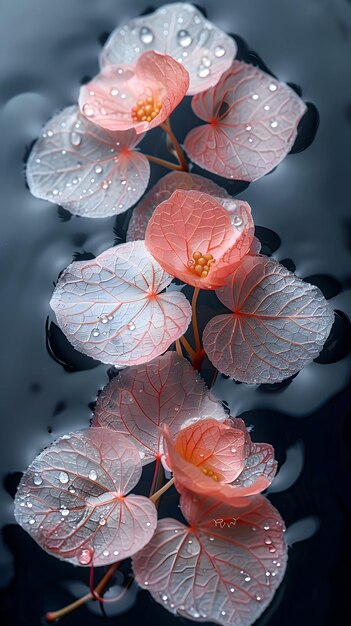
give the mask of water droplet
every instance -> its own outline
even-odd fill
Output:
[[[141,28],[140,31],[139,35],[141,40],[144,44],[151,44],[154,38],[153,32],[147,27],[145,26]]]
[[[257,593],[255,597],[257,601],[261,601],[262,597],[261,599],[261,596],[258,594]]]
[[[182,47],[188,47],[192,42],[192,38],[190,34],[187,30],[182,29],[180,30],[179,30],[177,34],[177,38],[178,44]]]
[[[162,599],[165,603],[168,599],[168,596],[164,594],[163,596],[162,594]]]
[[[266,524],[263,526],[264,530],[268,531],[270,528],[268,524]]]
[[[211,61],[208,57],[204,56],[201,59],[201,64],[206,67],[210,67],[211,63]]]
[[[225,616],[226,615],[226,611],[224,610],[222,610],[221,613],[222,616]]]
[[[113,315],[108,315],[108,320],[111,321],[114,319]]]
[[[268,545],[272,544],[272,541],[269,539],[265,539],[265,544]]]
[[[61,508],[61,514],[63,517],[67,517],[68,516],[70,511],[69,510],[69,509],[62,507]]]
[[[278,126],[278,122],[276,121],[272,121],[270,124],[270,125],[272,128],[276,128]]]
[[[214,537],[209,537],[209,539],[211,542],[214,541]]]
[[[115,87],[111,88],[110,92],[112,96],[117,96],[119,92],[120,91],[116,88]]]
[[[187,541],[189,542],[187,543],[192,544],[193,543],[191,539]]]
[[[75,490],[73,486],[69,487],[69,492],[72,494],[76,493],[75,492]]]
[[[47,136],[50,137],[54,136],[53,135],[53,131],[49,130],[47,132]]]
[[[251,125],[247,125],[246,128],[247,131],[251,131],[252,127]]]
[[[35,519],[31,518],[29,520],[29,524],[32,525],[35,523]]]
[[[230,590],[231,593],[234,593],[235,592],[235,588],[233,587],[231,587]]]
[[[96,165],[94,169],[97,174],[103,173],[102,172],[103,170],[101,166],[100,165]]]
[[[120,552],[116,550],[113,552],[114,556],[118,556],[119,553]]]
[[[89,474],[89,478],[92,480],[96,480],[97,478],[97,474],[95,470],[93,469],[91,470],[90,470]]]
[[[264,108],[264,110],[268,111],[269,109],[270,111],[270,106],[269,105],[265,105]]]
[[[210,69],[207,67],[202,66],[204,65],[200,65],[197,70],[197,74],[200,78],[204,78],[208,76],[210,73]]]
[[[104,550],[103,552],[103,556],[107,557],[108,555],[109,557],[109,551],[108,550]]]
[[[148,521],[146,524],[147,527],[150,527],[151,525],[150,521],[149,523]]]
[[[120,99],[126,99],[127,95],[124,93],[122,93],[120,97],[122,98]]]
[[[96,328],[92,331],[92,335],[95,337],[98,337],[100,335],[100,331]]]
[[[257,94],[253,94],[252,97],[253,100],[258,100],[259,99],[259,95]]]
[[[224,56],[226,52],[225,48],[223,46],[219,45],[215,47],[214,53],[217,58],[220,58]]]
[[[83,565],[87,565],[91,562],[92,556],[92,550],[90,549],[83,549],[78,558],[80,564]]]
[[[66,484],[68,482],[69,478],[68,474],[66,472],[62,471],[59,474],[59,480],[62,484]]]
[[[94,115],[94,110],[92,106],[88,104],[85,104],[82,110],[84,115],[88,117],[93,117]]]
[[[102,189],[106,190],[106,188],[107,190],[109,186],[107,181],[104,181],[102,184]]]
[[[246,582],[250,582],[251,581],[251,577],[247,574],[245,574],[244,577],[244,579]]]
[[[36,158],[35,161],[36,163],[40,163],[41,161],[41,159],[40,158]]]
[[[269,90],[273,92],[275,92],[277,89],[277,85],[273,83],[272,82],[269,86]]]
[[[82,140],[82,138],[80,134],[74,131],[73,131],[70,136],[70,140],[72,145],[76,147],[80,145]]]
[[[122,185],[125,185],[127,181],[125,179],[121,179],[121,181],[120,181]]]
[[[53,188],[52,194],[55,196],[59,194],[59,192],[57,188],[55,188],[54,190]]]
[[[43,481],[41,476],[39,475],[41,474],[35,474],[33,479],[33,483],[38,486],[42,484]]]
[[[276,548],[274,546],[270,546],[269,548],[269,552],[271,553],[275,553],[276,552]]]
[[[136,327],[134,323],[132,322],[131,321],[128,325],[128,328],[131,330],[135,330]]]
[[[103,324],[107,324],[108,322],[108,316],[104,314],[100,316],[100,322]]]
[[[252,143],[253,141],[253,140],[251,137],[248,139],[249,143]]]
[[[99,520],[99,525],[104,526],[106,523],[106,521],[104,517],[101,517]]]

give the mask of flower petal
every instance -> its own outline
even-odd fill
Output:
[[[205,419],[181,430],[178,434],[175,441],[175,447],[177,451],[182,457],[201,471],[206,475],[209,470],[219,476],[221,481],[228,483],[233,482],[241,473],[245,464],[245,436],[243,432],[225,424],[219,423],[212,419]]]
[[[96,124],[110,130],[121,131],[134,128],[137,133],[142,133],[164,122],[186,94],[189,82],[189,76],[186,70],[170,56],[161,54],[153,51],[149,51],[142,54],[137,60],[135,66],[126,64],[122,67],[115,65],[106,67],[89,83],[81,87],[79,99],[79,104],[81,112]],[[150,121],[135,121],[132,116],[132,109],[137,106],[139,99],[144,101],[147,97],[151,97],[155,107],[158,102],[161,106],[160,112]]]
[[[120,245],[107,250],[93,260],[73,263],[61,274],[50,304],[55,312],[59,326],[76,349],[102,362],[121,366],[132,365],[148,362],[165,351],[170,345],[186,331],[191,318],[191,307],[183,294],[177,291],[159,294],[171,282],[172,277],[166,274],[145,248],[144,242],[140,241]]]
[[[133,568],[137,581],[142,588],[149,590],[155,600],[171,612],[195,621],[215,622],[227,626],[250,626],[262,613],[271,601],[284,576],[287,559],[287,550],[284,539],[284,524],[278,512],[264,496],[259,496],[245,508],[238,510],[209,498],[202,499],[194,498],[190,491],[181,496],[181,509],[190,526],[169,518],[159,520],[155,534],[148,545],[133,558]]]
[[[212,289],[224,284],[227,275],[232,272],[244,255],[249,251],[253,236],[254,230],[250,207],[247,203],[229,198],[216,198],[198,191],[186,191],[180,190],[174,192],[170,198],[159,205],[153,213],[146,230],[145,243],[151,253],[166,270],[187,283],[196,287]],[[205,279],[190,270],[189,263],[194,263],[191,256],[198,251],[211,254],[216,259]]]
[[[31,193],[35,196],[60,205],[75,215],[98,218],[114,215],[124,212],[140,198],[146,189],[150,174],[150,167],[147,158],[139,152],[132,150],[143,137],[136,135],[135,131],[119,132],[106,131],[93,124],[80,114],[78,107],[72,106],[65,109],[48,122],[30,154],[27,165],[27,180]]]
[[[235,481],[235,484],[247,489],[246,495],[250,495],[255,494],[267,488],[271,483],[276,473],[277,467],[277,463],[274,458],[274,450],[272,446],[266,443],[258,444],[251,443],[250,448],[249,455],[246,457],[244,469]],[[262,481],[266,483],[262,489]],[[243,491],[241,495],[245,495]]]
[[[121,64],[135,62],[141,52],[152,49],[171,56],[184,65],[190,76],[190,83],[187,95],[198,93],[216,84],[223,72],[229,68],[236,53],[237,48],[234,40],[213,24],[204,18],[203,14],[193,5],[186,3],[174,3],[164,5],[153,13],[136,19],[114,30],[104,47],[101,56],[101,67],[110,64]]]
[[[203,177],[198,175],[175,171],[163,176],[143,197],[134,209],[128,226],[127,237],[127,241],[131,241],[145,238],[145,233],[147,225],[156,207],[162,202],[169,199],[173,192],[180,189],[201,191],[215,197],[228,198],[229,195],[227,191],[209,179]]]
[[[157,524],[157,515],[155,507],[149,499],[142,496],[125,496],[139,481],[142,469],[138,451],[129,439],[106,428],[88,429],[63,436],[37,456],[22,478],[15,499],[15,514],[17,522],[49,553],[77,565],[105,565],[132,555],[149,541]]]
[[[186,359],[179,356],[174,352],[167,353],[147,364],[129,368],[111,380],[98,397],[92,426],[105,426],[132,438],[145,464],[163,455],[163,439],[160,435],[160,426],[167,424],[173,438],[181,428],[209,416],[222,422],[226,416],[221,404],[212,399],[204,382],[197,374]]]
[[[297,372],[318,355],[330,332],[334,318],[333,311],[319,289],[302,281],[275,260],[264,257],[245,256],[238,269],[228,278],[225,287],[215,291],[221,302],[235,313],[214,317],[206,326],[203,335],[204,348],[213,365],[221,372],[237,380],[248,383],[272,383],[281,381]]]
[[[254,66],[235,60],[232,66],[222,77],[217,86],[193,98],[192,107],[197,116],[208,123],[190,131],[183,144],[190,159],[203,168],[226,178],[248,181],[254,181],[268,173],[281,162],[292,148],[297,134],[297,126],[306,109],[305,105],[292,89]],[[228,108],[223,112],[224,107]]]

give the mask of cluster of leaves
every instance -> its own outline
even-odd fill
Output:
[[[218,371],[245,383],[274,383],[294,374],[317,356],[329,334],[334,314],[319,290],[296,277],[276,261],[261,255],[249,206],[207,178],[187,173],[187,161],[170,127],[169,115],[185,96],[191,94],[194,113],[207,123],[191,130],[183,142],[188,157],[204,169],[230,179],[253,181],[272,170],[287,155],[295,140],[298,124],[307,107],[290,88],[253,66],[235,60],[235,41],[209,22],[191,5],[175,2],[115,30],[101,52],[101,73],[81,89],[78,106],[68,107],[48,123],[28,159],[27,178],[32,193],[85,217],[105,217],[126,211],[144,195],[149,179],[151,160],[178,170],[162,178],[138,203],[130,220],[126,243],[110,248],[94,259],[72,263],[59,277],[51,302],[60,327],[75,349],[122,370],[99,395],[91,428],[61,437],[35,459],[23,476],[15,500],[15,518],[46,551],[79,566],[107,565],[132,556],[135,580],[170,611],[194,620],[210,620],[225,625],[251,625],[271,600],[283,577],[287,558],[281,517],[261,492],[271,483],[277,469],[271,445],[253,443],[242,420],[228,416],[183,355],[182,343],[197,370],[205,354]],[[165,465],[180,496],[180,507],[188,526],[174,519],[157,519],[156,501],[162,491],[146,496],[130,494],[141,478],[142,466],[151,462]],[[145,133],[160,125],[167,133],[179,166],[135,150]],[[196,320],[196,302],[199,289],[213,290],[228,312],[208,320],[201,341]],[[195,288],[192,307],[180,288],[170,288],[174,277]],[[192,321],[195,349],[184,336]]]

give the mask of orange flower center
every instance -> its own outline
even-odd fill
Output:
[[[145,121],[149,122],[153,120],[160,112],[162,108],[162,103],[155,100],[153,96],[149,96],[144,99],[138,100],[136,106],[132,108],[131,116],[134,121]]]
[[[199,251],[195,251],[192,256],[192,259],[189,259],[187,265],[190,271],[196,274],[202,278],[206,278],[208,275],[212,265],[216,262],[212,254],[209,253],[203,254]]]
[[[211,478],[216,481],[219,481],[219,476],[211,470],[204,467],[202,468],[201,468],[203,473],[207,476]]]

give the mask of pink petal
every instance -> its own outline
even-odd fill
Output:
[[[143,197],[134,209],[129,223],[127,235],[127,241],[131,241],[145,238],[145,233],[147,225],[156,207],[162,202],[169,199],[173,192],[180,189],[187,190],[195,190],[203,192],[216,197],[226,198],[230,197],[227,191],[209,179],[203,177],[198,175],[175,171],[163,176]]]
[[[185,3],[165,4],[154,13],[134,19],[130,22],[114,30],[103,49],[101,56],[101,67],[110,64],[121,64],[133,62],[137,59],[140,53],[151,49],[168,54],[184,65],[190,76],[190,83],[187,95],[198,93],[216,84],[223,72],[229,68],[237,48],[234,40],[213,24],[204,18],[203,14],[191,4]]]
[[[138,134],[148,130],[160,124],[165,121],[183,98],[188,88],[189,82],[189,76],[186,70],[176,61],[172,57],[152,51],[148,51],[139,56],[135,65],[107,66],[89,83],[81,87],[79,99],[79,104],[81,112],[96,124],[110,130],[122,131],[133,127]],[[132,110],[137,104],[139,100],[143,100],[149,96],[153,97],[154,103],[160,102],[162,107],[158,115],[151,121],[134,121],[132,117]]]
[[[318,288],[302,281],[276,261],[265,257],[246,256],[240,265],[227,280],[226,285],[215,292],[222,303],[234,313],[214,317],[206,326],[203,335],[204,348],[213,365],[221,372],[237,380],[248,383],[274,383],[294,374],[318,355],[331,330],[334,318],[333,311]]]
[[[224,177],[238,180],[253,181],[265,175],[281,162],[293,146],[297,133],[297,126],[306,109],[305,105],[292,89],[254,66],[235,60],[232,66],[222,77],[217,86],[194,97],[192,101],[192,107],[197,116],[208,123],[190,131],[184,143],[188,156],[201,167]],[[227,111],[223,113],[223,106],[227,106]]]
[[[169,518],[160,520],[149,544],[133,558],[133,567],[137,582],[143,588],[149,590],[153,597],[169,611],[195,621],[215,622],[227,626],[250,626],[262,613],[270,603],[284,576],[287,559],[287,550],[284,540],[284,524],[278,512],[262,495],[242,509],[234,509],[209,498],[202,499],[194,498],[190,491],[181,497],[182,511],[190,526]]]
[[[150,174],[150,167],[147,158],[142,154],[133,150],[142,138],[132,130],[125,132],[115,132],[104,130],[93,124],[79,113],[78,107],[72,106],[65,109],[51,120],[45,127],[30,155],[27,166],[27,179],[31,193],[35,196],[60,205],[75,215],[98,218],[114,215],[124,212],[140,198],[146,189]]]
[[[93,260],[72,263],[61,275],[56,287],[50,304],[55,312],[59,326],[71,343],[77,350],[103,362],[119,366],[134,365],[147,362],[164,352],[170,345],[186,331],[191,318],[191,307],[183,294],[175,291],[159,294],[171,283],[172,277],[166,274],[145,248],[144,242],[140,241],[120,245],[107,250]]]
[[[222,423],[219,423],[212,419],[206,419],[182,429],[178,434],[175,440],[175,447],[178,453],[186,460],[205,474],[210,470],[220,476],[220,480],[227,483],[233,482],[241,473],[245,464],[245,437],[241,430],[236,430],[230,426]]]
[[[37,456],[22,478],[15,499],[15,514],[17,522],[49,553],[77,565],[89,565],[92,561],[95,566],[105,565],[132,555],[149,541],[157,525],[157,515],[155,507],[148,498],[141,496],[125,496],[139,481],[142,469],[139,454],[133,443],[127,438],[106,428],[84,430],[61,437]]]
[[[227,275],[231,273],[241,259],[249,250],[253,237],[254,230],[250,207],[247,203],[229,198],[216,198],[198,191],[181,191],[174,192],[170,198],[159,205],[154,212],[147,227],[145,238],[145,244],[164,269],[185,282],[196,287],[211,289],[224,284]],[[198,251],[212,254],[215,260],[206,279],[189,270],[192,255]]]
[[[108,427],[131,438],[136,446],[145,464],[163,455],[163,440],[159,428],[166,423],[173,437],[185,426],[209,416],[220,421],[224,420],[226,416],[221,404],[213,400],[205,384],[186,360],[173,352],[169,352],[145,365],[134,366],[123,371],[104,388],[98,398],[92,425]]]
[[[242,495],[252,495],[260,492],[268,487],[271,483],[276,473],[277,467],[277,463],[274,458],[274,450],[272,446],[266,443],[260,444],[251,443],[249,455],[246,457],[244,469],[235,481],[235,484],[246,489],[246,493],[242,488]],[[263,480],[265,483],[262,489]]]

